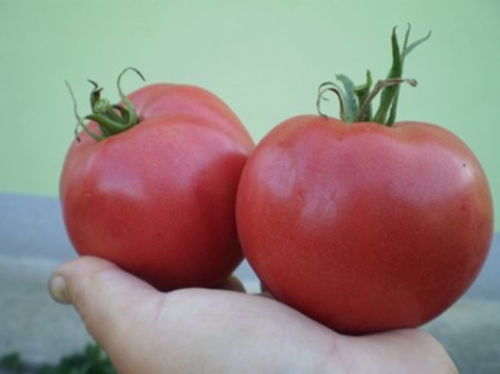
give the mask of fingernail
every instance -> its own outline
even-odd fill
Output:
[[[63,277],[59,275],[52,275],[49,281],[49,292],[52,298],[57,302],[65,304],[69,304],[70,302],[67,292],[66,283]]]

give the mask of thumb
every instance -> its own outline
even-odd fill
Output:
[[[105,260],[93,257],[81,257],[64,264],[54,271],[49,282],[49,290],[53,299],[61,303],[72,304],[80,315],[89,332],[97,342],[112,357],[113,352],[123,339],[127,340],[144,332],[145,328],[144,324],[153,319],[150,315],[158,308],[162,301],[160,292],[141,280],[125,272],[112,263]]]

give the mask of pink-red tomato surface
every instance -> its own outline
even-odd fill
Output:
[[[237,187],[242,169],[253,146],[252,140],[240,121],[227,105],[209,91],[193,86],[166,84],[144,86],[130,95],[141,122],[127,130],[97,142],[84,132],[80,134],[81,141],[74,141],[67,153],[60,181],[60,195],[64,219],[69,236],[79,255],[93,255],[107,259],[163,290],[192,286],[214,286],[228,276],[243,259],[236,231],[234,210]],[[96,131],[98,125],[92,122],[89,127]]]
[[[392,128],[373,123],[344,123],[339,120],[317,116],[298,116],[285,121],[268,134],[259,144],[245,166],[240,182],[237,201],[237,224],[243,251],[256,273],[275,297],[328,326],[341,332],[357,334],[417,326],[437,316],[461,296],[474,280],[487,256],[492,234],[492,201],[486,177],[476,158],[463,142],[450,132],[435,125],[411,122],[396,123]]]

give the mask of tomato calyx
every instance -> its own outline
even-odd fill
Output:
[[[100,134],[90,130],[78,113],[76,101],[73,91],[66,80],[66,84],[72,98],[74,107],[74,113],[77,123],[75,130],[75,140],[80,141],[78,131],[80,127],[92,138],[96,141],[100,141],[110,136],[123,132],[139,123],[140,120],[133,104],[130,100],[123,92],[121,88],[121,79],[125,72],[132,70],[145,82],[145,79],[141,72],[137,69],[133,67],[127,67],[118,75],[117,82],[117,87],[119,95],[123,104],[110,104],[109,100],[101,98],[102,87],[92,80],[88,80],[94,87],[90,95],[90,101],[92,113],[84,117],[84,119],[92,120],[98,124],[100,130]]]
[[[325,94],[329,92],[335,94],[339,100],[340,114],[340,118],[345,122],[373,122],[382,124],[391,127],[395,120],[399,96],[400,84],[406,83],[414,87],[418,82],[414,79],[402,78],[403,67],[405,58],[412,50],[430,38],[431,31],[423,37],[409,44],[409,34],[412,26],[408,23],[402,50],[400,48],[396,32],[396,27],[393,28],[391,37],[392,57],[392,65],[386,79],[380,80],[372,87],[372,79],[370,70],[367,70],[365,83],[361,85],[355,85],[353,81],[344,74],[337,74],[336,79],[342,84],[343,88],[336,83],[331,81],[323,82],[318,88],[316,107],[318,112],[321,116],[328,117],[325,113],[321,111],[321,101],[326,100]],[[372,106],[372,100],[381,92],[380,104],[376,112],[373,115]]]

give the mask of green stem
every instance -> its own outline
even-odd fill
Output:
[[[320,103],[325,93],[331,91],[335,93],[339,99],[341,112],[340,116],[343,121],[350,122],[369,121],[391,126],[395,121],[400,89],[400,84],[407,83],[414,87],[418,83],[413,79],[408,79],[402,78],[403,68],[405,57],[415,48],[422,43],[429,39],[431,32],[410,44],[408,44],[411,27],[412,26],[408,25],[402,50],[399,45],[395,26],[393,29],[391,36],[392,64],[386,79],[378,81],[374,88],[370,91],[372,81],[370,71],[367,71],[366,83],[360,86],[355,86],[351,80],[346,76],[341,74],[336,76],[339,81],[343,84],[344,91],[333,82],[326,82],[320,85],[316,104],[319,115],[326,116],[321,112]],[[371,104],[373,100],[379,93],[381,97],[379,106],[374,116],[372,116]]]
[[[84,124],[83,119],[78,115],[76,100],[72,90],[68,83],[66,83],[73,101],[75,118],[77,119],[77,124],[75,130],[75,137],[79,142],[78,130],[81,126],[84,131],[96,141],[102,140],[110,136],[118,134],[126,130],[139,123],[140,120],[133,104],[130,100],[123,92],[121,88],[121,79],[125,72],[131,70],[137,73],[143,81],[145,80],[141,72],[135,68],[131,67],[127,67],[119,75],[117,79],[117,86],[119,94],[124,106],[117,104],[112,106],[108,100],[100,97],[102,89],[95,81],[88,80],[94,87],[90,95],[90,101],[92,113],[83,118],[97,122],[100,129],[101,134],[97,134],[89,129],[88,125]]]

